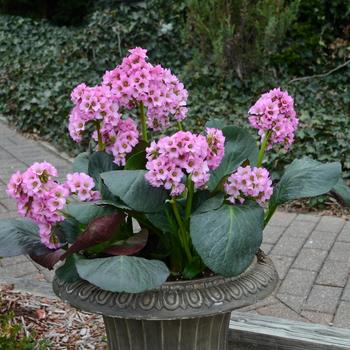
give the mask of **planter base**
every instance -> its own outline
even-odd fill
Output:
[[[193,319],[186,319],[155,321],[145,320],[122,319],[109,317],[104,316],[104,320],[108,339],[109,349],[112,350],[201,350],[226,350],[227,346],[227,340],[228,328],[231,312],[208,317],[204,317]]]

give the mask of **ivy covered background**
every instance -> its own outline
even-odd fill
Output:
[[[259,95],[273,87],[280,86],[294,96],[301,123],[292,150],[286,154],[282,151],[272,160],[277,167],[305,154],[320,161],[341,160],[346,178],[350,176],[350,65],[350,3],[346,0],[279,0],[205,0],[190,0],[170,1],[164,0],[130,1],[103,0],[95,1],[60,1],[47,8],[48,1],[0,1],[0,114],[21,131],[34,134],[73,154],[80,151],[67,135],[67,118],[71,107],[70,92],[78,83],[97,84],[103,71],[116,67],[129,48],[140,46],[148,49],[152,60],[172,69],[183,81],[190,94],[189,104],[190,110],[186,123],[191,128],[202,125],[210,118],[220,119],[229,124],[247,126],[247,111]]]

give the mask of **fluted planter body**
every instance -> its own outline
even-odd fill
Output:
[[[272,261],[267,256],[259,256],[246,271],[236,278],[226,278],[219,276],[190,281],[169,282],[154,290],[136,294],[126,293],[115,293],[102,290],[83,280],[72,283],[62,282],[56,278],[53,283],[54,292],[62,299],[67,301],[74,307],[90,312],[103,315],[110,349],[119,350],[225,350],[227,345],[227,335],[231,310],[252,304],[271,294],[277,284],[278,276]]]

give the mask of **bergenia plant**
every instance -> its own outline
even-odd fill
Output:
[[[74,161],[74,173],[68,174],[64,184],[57,181],[57,170],[48,162],[36,163],[23,172],[16,172],[9,181],[8,194],[16,200],[21,219],[1,220],[0,225],[0,256],[25,254],[49,269],[56,265],[56,275],[62,280],[70,282],[83,279],[105,290],[134,293],[156,288],[166,281],[199,278],[216,274],[227,276],[238,276],[251,264],[261,245],[263,229],[279,205],[298,198],[317,196],[329,192],[340,178],[341,166],[337,162],[325,164],[308,158],[294,160],[278,180],[270,178],[271,165],[266,162],[266,153],[282,146],[287,151],[292,145],[298,122],[292,96],[278,88],[263,94],[249,110],[249,123],[259,134],[259,142],[247,130],[213,121],[208,122],[203,130],[189,131],[183,129],[182,123],[187,113],[187,92],[183,85],[171,71],[147,61],[146,50],[136,47],[115,69],[106,72],[100,85],[92,87],[81,84],[74,89],[71,96],[74,106],[70,114],[68,129],[73,140],[77,142],[90,139],[89,151],[81,154]],[[170,126],[179,130],[171,135],[167,130]]]

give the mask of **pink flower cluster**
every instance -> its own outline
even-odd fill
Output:
[[[68,125],[70,136],[77,142],[81,142],[83,133],[86,129],[86,124],[90,122],[97,123],[101,133],[103,142],[106,147],[106,151],[113,154],[116,165],[124,165],[126,156],[138,142],[139,135],[136,123],[130,119],[123,120],[118,110],[119,106],[114,100],[109,86],[103,86],[88,87],[84,84],[79,84],[73,91],[71,96],[75,106],[71,112]],[[98,138],[96,131],[93,136],[96,141]]]
[[[276,88],[262,95],[254,105],[250,108],[249,113],[250,117],[249,118],[250,124],[255,128],[259,130],[259,134],[263,139],[267,132],[272,131],[269,140],[268,148],[271,148],[273,144],[283,143],[285,148],[287,150],[294,141],[294,134],[298,124],[298,119],[295,111],[293,98],[279,88]]]
[[[147,57],[147,50],[140,48],[129,50],[130,54],[124,58],[121,64],[111,71],[107,71],[103,78],[103,84],[109,86],[114,100],[119,106],[127,109],[131,109],[139,106],[141,102],[147,109],[147,123],[150,128],[154,130],[161,130],[169,125],[169,117],[173,116],[175,120],[180,121],[186,117],[187,107],[186,108],[188,94],[184,86],[178,79],[169,69],[165,69],[159,65],[154,66],[146,61]]]
[[[147,172],[145,177],[150,184],[155,187],[163,186],[170,191],[172,196],[177,196],[184,192],[185,188],[183,181],[185,175],[190,175],[193,182],[196,188],[201,188],[206,184],[209,179],[209,170],[214,169],[218,167],[224,155],[224,145],[225,139],[221,131],[217,129],[208,128],[206,137],[202,135],[196,135],[189,132],[180,131],[171,136],[167,136],[160,139],[157,143],[153,141],[148,149],[146,148],[148,161],[146,165]]]
[[[80,201],[91,201],[100,199],[100,192],[92,190],[95,186],[94,180],[88,175],[84,173],[80,173],[76,172],[77,173],[67,174],[67,179],[64,185],[69,190],[70,194],[76,195]]]
[[[269,172],[265,168],[259,167],[254,167],[247,166],[243,167],[239,167],[233,174],[231,174],[224,186],[226,193],[229,195],[228,200],[233,204],[237,202],[244,203],[246,198],[251,198],[256,200],[258,204],[263,205],[271,196],[273,192],[272,182],[269,176]]]
[[[116,125],[114,125],[113,121],[109,121],[105,120],[102,126],[101,130],[102,140],[106,147],[106,151],[114,156],[114,162],[118,165],[125,165],[126,161],[126,157],[133,149],[139,142],[139,134],[136,123],[132,119],[128,118],[129,119],[120,119]],[[93,138],[97,139],[97,133],[95,133]]]
[[[94,182],[88,175],[79,173],[71,174],[67,175],[68,181],[64,184],[59,184],[51,178],[57,176],[57,170],[48,162],[35,163],[22,173],[18,171],[12,175],[7,186],[7,193],[16,200],[18,211],[21,216],[29,217],[38,224],[40,237],[43,244],[50,248],[55,248],[59,246],[52,235],[52,228],[58,222],[65,220],[60,212],[66,204],[68,196],[72,193],[76,193],[79,199],[84,200],[90,200],[98,198],[98,193],[91,190],[94,186]]]

